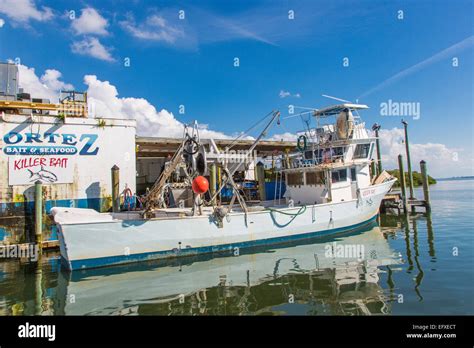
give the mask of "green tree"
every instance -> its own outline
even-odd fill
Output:
[[[417,172],[418,171],[413,171],[412,174],[414,187],[421,186],[422,186],[422,178],[421,173]],[[399,180],[395,183],[394,187],[399,187],[400,185],[400,174],[398,169],[394,169],[396,170],[387,170],[387,172],[396,177]],[[429,185],[436,184],[436,180],[430,176],[428,174],[428,181]],[[408,186],[408,173],[406,172],[404,173],[405,177],[405,181],[407,186]]]

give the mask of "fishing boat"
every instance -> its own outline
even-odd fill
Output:
[[[51,212],[58,227],[61,256],[69,270],[93,268],[155,259],[187,256],[200,254],[231,251],[237,254],[244,248],[307,240],[316,237],[332,236],[359,228],[371,223],[376,219],[381,201],[397,179],[385,172],[372,177],[370,167],[376,140],[361,121],[358,112],[369,107],[359,104],[345,103],[311,111],[317,125],[313,128],[308,127],[299,134],[297,148],[291,153],[286,153],[281,156],[280,166],[276,169],[277,175],[286,185],[285,197],[271,200],[246,201],[240,187],[234,180],[234,174],[240,170],[248,168],[249,159],[258,143],[274,123],[280,121],[280,114],[277,110],[269,114],[269,122],[244,155],[236,156],[218,148],[212,139],[200,140],[197,127],[186,128],[181,145],[166,166],[153,186],[144,197],[142,209],[117,212],[102,213],[89,209],[54,207]],[[181,167],[184,174],[183,185],[192,188],[192,203],[188,207],[183,200],[170,204],[169,196],[172,188],[169,180]],[[222,171],[222,179],[217,188],[208,193],[210,167],[217,165]],[[224,188],[230,188],[232,195],[231,201],[224,205],[217,198]]]

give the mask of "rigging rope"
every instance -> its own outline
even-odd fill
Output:
[[[302,214],[306,211],[306,205],[304,205],[300,207],[300,209],[295,213],[290,213],[271,208],[266,209],[270,211],[270,214],[275,224],[280,227],[285,227],[291,224],[296,218],[298,216]],[[285,215],[290,216],[292,216],[291,217],[287,223],[283,224],[279,224],[276,220],[273,214],[275,212]]]
[[[227,148],[228,150],[232,148],[236,143],[239,139],[246,135],[252,130],[255,128],[267,118],[274,113],[273,109],[270,113],[266,114],[263,118],[258,121],[244,132],[240,134],[237,138],[235,138],[232,142]]]
[[[307,208],[306,205],[302,205],[299,210],[295,213],[290,213],[276,209],[268,207],[267,210],[269,210],[271,212],[277,212],[284,215],[291,216],[295,217],[301,215],[305,212]]]

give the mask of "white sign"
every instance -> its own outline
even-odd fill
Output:
[[[11,156],[9,159],[9,185],[29,185],[33,184],[38,180],[46,184],[69,183],[73,182],[74,163],[75,159],[73,156]]]

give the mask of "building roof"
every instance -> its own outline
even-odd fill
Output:
[[[153,137],[136,137],[137,153],[137,158],[150,157],[165,157],[175,152],[183,139],[177,138]],[[296,146],[296,138],[295,141],[276,141],[262,140],[257,144],[256,149],[261,156],[270,155],[275,152],[283,152],[287,150],[293,150]],[[233,150],[246,150],[253,144],[253,140],[237,140],[232,147]],[[218,147],[224,149],[234,143],[234,139],[213,139]]]

